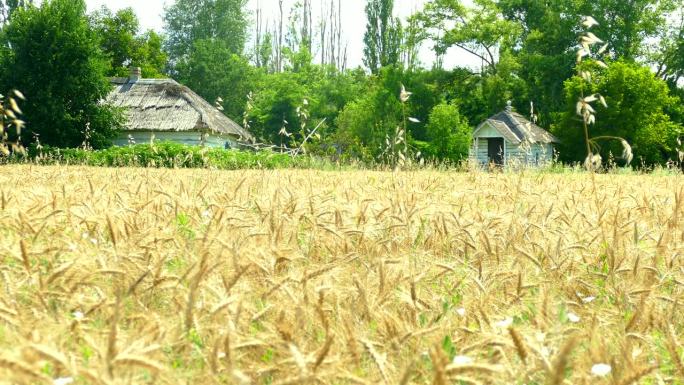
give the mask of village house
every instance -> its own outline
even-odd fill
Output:
[[[531,122],[520,114],[513,111],[510,101],[505,110],[491,117],[477,127],[473,133],[473,140],[470,151],[470,159],[480,165],[485,166],[515,167],[520,166],[536,167],[548,164],[553,161],[554,153],[554,144],[559,142],[557,138],[542,128]]]
[[[142,79],[140,68],[133,68],[128,78],[111,78],[114,88],[107,98],[109,104],[123,109],[127,119],[124,130],[114,140],[114,144],[121,146],[133,143],[149,143],[152,138],[161,141],[170,141],[190,145],[204,145],[212,147],[229,147],[233,144],[253,140],[253,136],[245,129],[227,117],[220,111],[187,87],[183,86],[171,79]]]

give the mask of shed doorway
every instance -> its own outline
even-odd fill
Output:
[[[488,138],[488,154],[489,162],[495,165],[500,166],[504,165],[504,138]]]

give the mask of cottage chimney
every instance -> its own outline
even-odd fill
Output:
[[[133,83],[136,82],[141,78],[142,72],[140,67],[131,67],[130,71],[129,82]]]
[[[508,112],[512,112],[512,101],[510,100],[507,101],[506,111]]]

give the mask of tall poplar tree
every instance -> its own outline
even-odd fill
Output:
[[[402,37],[402,28],[400,20],[393,16],[394,0],[369,0],[366,6],[367,28],[364,37],[364,64],[370,69],[372,73],[377,74],[380,68],[391,65],[397,64],[400,60]]]

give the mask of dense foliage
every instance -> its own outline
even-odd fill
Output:
[[[83,165],[101,167],[146,167],[169,168],[211,168],[225,170],[250,169],[283,169],[287,168],[318,169],[332,169],[338,167],[333,164],[324,160],[311,157],[293,157],[289,155],[268,151],[262,151],[256,152],[203,148],[168,142],[163,142],[152,145],[142,144],[123,147],[113,147],[101,150],[89,151],[82,149],[62,149],[46,147],[39,150],[34,147],[30,149],[30,156],[41,164],[60,164]]]
[[[128,77],[131,67],[141,67],[143,77],[154,78],[162,77],[168,60],[166,53],[162,49],[162,36],[151,30],[141,34],[138,18],[132,9],[126,8],[114,13],[105,6],[90,16],[91,27],[99,38],[101,47],[111,61],[111,68],[107,74],[113,76]]]
[[[467,158],[472,137],[472,133],[467,121],[461,116],[457,107],[453,104],[441,103],[434,108],[430,114],[429,122],[426,128],[427,138],[431,144],[430,148],[432,156],[438,159],[444,159],[457,162]]]
[[[171,60],[172,65],[186,60],[191,57],[197,41],[210,40],[218,42],[231,53],[239,55],[243,53],[247,37],[247,14],[245,8],[247,0],[176,0],[165,12],[164,18],[165,22],[165,32],[167,36],[166,48]]]
[[[100,50],[98,38],[89,26],[85,17],[86,6],[84,0],[52,0],[43,2],[39,7],[32,6],[16,9],[12,15],[11,22],[3,28],[0,34],[0,68],[0,89],[20,89],[27,99],[23,106],[27,129],[22,132],[23,143],[33,142],[38,137],[43,143],[55,146],[72,147],[84,144],[99,147],[106,146],[120,122],[119,114],[112,108],[100,103],[110,91],[109,80],[104,76],[108,66],[106,58]]]
[[[510,99],[515,109],[561,137],[560,159],[571,163],[584,160],[581,119],[575,117],[575,105],[580,95],[598,91],[606,97],[610,108],[599,110],[595,135],[626,138],[632,145],[637,164],[656,164],[678,159],[684,121],[684,59],[684,0],[473,0],[431,0],[407,19],[398,18],[394,0],[367,0],[363,49],[364,68],[349,68],[343,43],[345,28],[335,3],[318,6],[309,0],[299,1],[290,9],[281,9],[277,20],[264,20],[263,11],[252,13],[246,0],[177,0],[164,11],[164,34],[142,30],[133,9],[112,11],[104,7],[86,16],[82,0],[46,0],[37,8],[28,1],[2,1],[3,90],[22,89],[29,99],[26,109],[29,126],[46,143],[63,146],[80,146],[86,122],[90,124],[94,144],[103,145],[118,125],[114,112],[98,104],[107,91],[106,76],[127,76],[130,66],[142,67],[143,77],[173,77],[212,103],[218,102],[226,115],[247,127],[260,142],[289,147],[303,147],[307,152],[338,158],[382,162],[397,141],[406,142],[407,157],[457,162],[467,156],[472,129],[489,116],[501,111]],[[584,15],[593,15],[597,22],[592,31],[606,40],[607,68],[597,68],[596,84],[587,89],[579,79],[576,55]],[[443,68],[444,56],[449,52],[476,60],[480,66]],[[437,58],[433,63],[421,61],[422,48],[432,48]],[[619,150],[609,143],[601,148],[604,160]],[[399,101],[402,87],[413,95],[405,103]]]
[[[597,76],[595,89],[583,91],[587,94],[598,93],[605,97],[608,107],[598,106],[598,117],[593,130],[595,136],[608,136],[625,138],[632,146],[637,160],[648,164],[663,163],[670,159],[676,159],[677,136],[681,135],[681,126],[672,121],[667,112],[680,108],[681,100],[671,95],[666,82],[656,78],[650,70],[642,66],[625,62],[615,62]],[[560,154],[566,161],[582,161],[583,133],[576,114],[576,104],[584,84],[579,77],[573,77],[565,82],[567,105],[560,124],[554,129],[555,133],[562,141]],[[610,151],[616,157],[621,151],[619,143],[607,143],[602,147],[603,157],[607,159]]]

